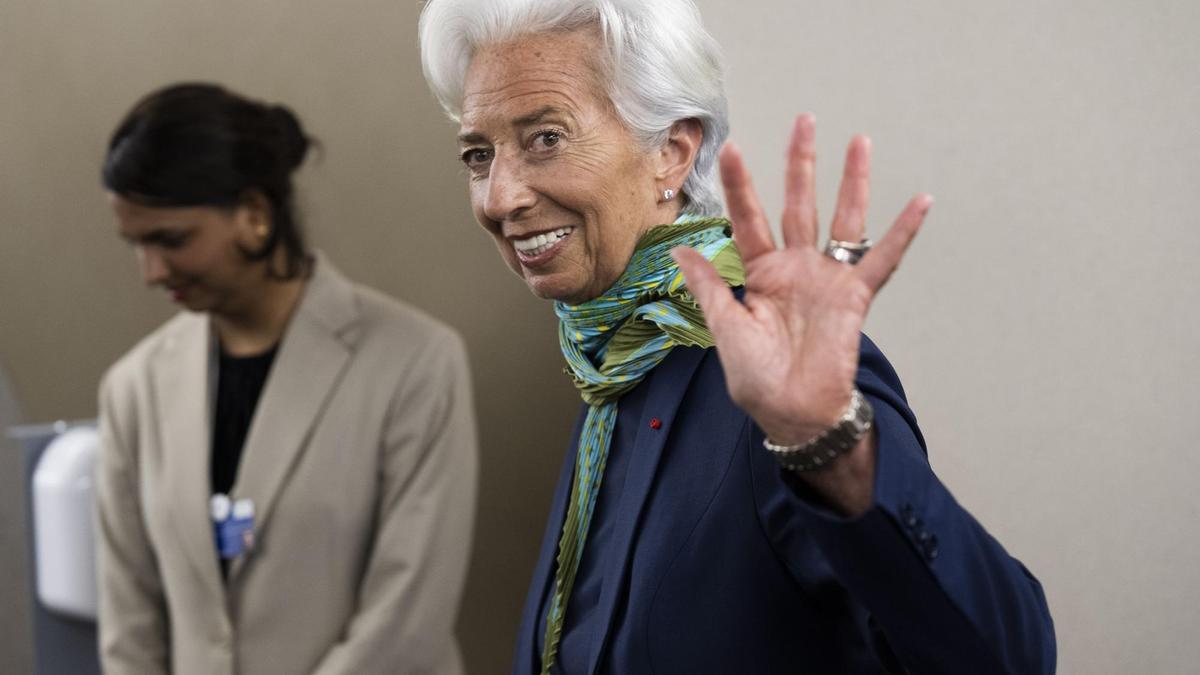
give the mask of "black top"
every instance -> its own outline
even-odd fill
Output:
[[[258,355],[239,357],[220,352],[216,402],[215,406],[210,469],[212,493],[228,494],[234,485],[244,444],[259,398],[277,351],[276,345],[266,352]]]

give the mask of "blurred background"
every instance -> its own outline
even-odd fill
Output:
[[[740,3],[699,0],[706,23],[726,50],[733,130],[774,213],[780,201],[783,150],[792,115],[810,109],[818,116],[819,190],[826,217],[831,213],[846,140],[861,130],[875,140],[872,224],[879,233],[914,191],[938,197],[925,230],[876,306],[867,330],[896,364],[929,442],[933,467],[962,503],[1043,581],[1057,623],[1061,673],[1195,672],[1200,655],[1200,509],[1197,498],[1200,385],[1200,268],[1193,260],[1200,245],[1200,5],[1186,0],[1009,2],[780,0]],[[429,96],[421,75],[416,38],[417,1],[346,0],[342,2],[5,0],[0,15],[0,424],[93,417],[97,380],[109,364],[174,311],[166,297],[142,287],[132,251],[120,240],[98,184],[98,168],[110,130],[134,101],[152,89],[177,80],[216,80],[248,95],[291,105],[325,150],[300,173],[301,205],[311,239],[349,275],[436,314],[464,333],[472,355],[483,453],[479,517],[459,633],[471,673],[506,673],[518,616],[579,399],[561,369],[552,310],[509,273],[470,215],[452,127]],[[9,443],[0,455],[0,673],[31,670],[18,452]]]

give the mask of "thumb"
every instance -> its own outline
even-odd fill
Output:
[[[683,273],[686,285],[699,304],[710,330],[716,336],[719,326],[730,320],[732,316],[746,311],[734,296],[731,290],[720,276],[713,264],[697,251],[689,247],[680,246],[672,249],[671,254]]]

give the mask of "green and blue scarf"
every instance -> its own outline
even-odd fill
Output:
[[[722,218],[698,218],[685,216],[673,223],[652,228],[640,240],[624,273],[607,293],[579,305],[556,303],[555,310],[560,320],[559,337],[568,372],[589,407],[578,445],[578,454],[568,509],[558,547],[552,603],[548,611],[542,658],[542,675],[547,675],[556,658],[566,611],[601,484],[617,417],[619,397],[634,388],[677,346],[711,347],[714,343],[696,301],[686,287],[683,275],[669,253],[677,245],[694,248],[713,264],[729,286],[743,285],[744,274],[740,256],[729,234],[729,221]]]

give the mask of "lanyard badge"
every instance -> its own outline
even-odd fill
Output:
[[[214,528],[216,548],[221,559],[228,560],[236,557],[252,549],[254,544],[254,503],[249,499],[231,500],[227,495],[218,493],[213,495],[210,500],[210,512]]]

